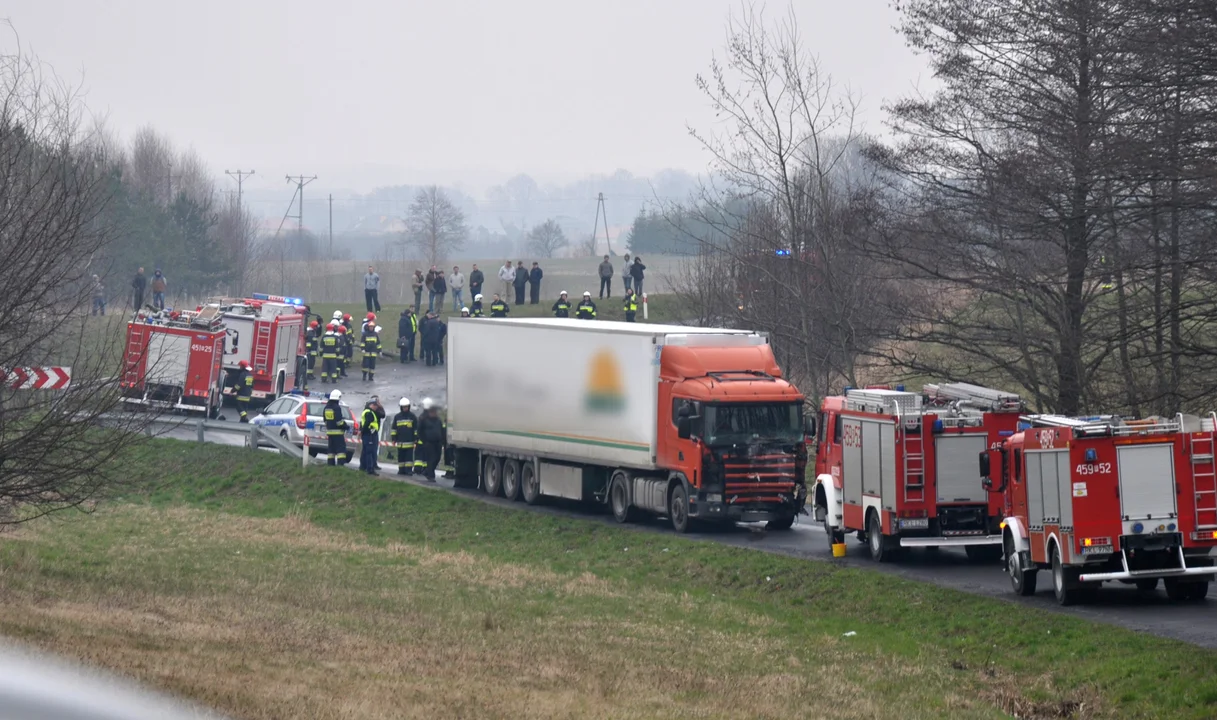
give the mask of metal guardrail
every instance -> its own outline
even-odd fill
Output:
[[[273,432],[255,424],[209,419],[193,419],[169,417],[153,417],[142,419],[146,422],[145,433],[150,436],[154,435],[153,426],[169,426],[182,429],[195,428],[197,442],[206,442],[207,432],[224,433],[245,436],[245,447],[255,449],[261,446],[269,446],[284,454],[301,460],[303,466],[307,466],[310,460],[317,462],[324,462],[323,458],[314,458],[303,448],[299,447]],[[112,414],[101,419],[130,420],[132,416]]]

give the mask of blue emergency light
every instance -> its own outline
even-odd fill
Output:
[[[302,298],[273,295],[262,293],[253,293],[251,297],[256,300],[275,302],[279,302],[292,305],[306,305]]]
[[[787,249],[779,249],[775,251],[775,255],[781,257],[789,256],[791,253],[791,251]]]

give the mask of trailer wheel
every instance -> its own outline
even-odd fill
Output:
[[[502,481],[501,483],[504,497],[510,501],[514,501],[518,500],[520,493],[520,484],[519,463],[512,459],[504,459],[502,465]]]
[[[483,466],[482,483],[485,493],[490,496],[498,496],[501,491],[501,471],[502,467],[500,459],[494,456],[486,456]]]
[[[766,530],[778,531],[787,530],[793,526],[795,519],[795,514],[791,514],[779,517],[766,523]]]
[[[541,495],[539,489],[539,482],[534,467],[534,462],[525,462],[521,463],[520,474],[521,495],[525,503],[529,505],[535,505],[540,501]]]
[[[872,559],[877,562],[887,562],[893,559],[895,553],[891,543],[882,533],[879,517],[876,512],[872,511],[868,514],[867,523],[867,538]]]
[[[668,507],[670,520],[675,531],[679,533],[687,533],[690,527],[690,520],[688,512],[688,497],[683,482],[677,482],[670,491]]]
[[[611,509],[615,520],[619,523],[631,522],[633,514],[631,505],[629,501],[628,482],[624,473],[620,471],[616,471],[611,479],[610,500]]]
[[[1004,544],[1007,561],[1007,567],[1013,589],[1016,594],[1022,596],[1033,596],[1036,591],[1038,571],[1034,568],[1028,569],[1023,569],[1021,554],[1016,550],[1011,536],[1007,535],[1004,540]]]
[[[1139,579],[1134,582],[1136,589],[1141,592],[1151,592],[1156,591],[1159,583],[1159,578],[1148,578],[1146,579]]]
[[[1066,606],[1073,605],[1079,601],[1083,593],[1081,588],[1077,588],[1073,570],[1064,566],[1060,556],[1059,548],[1053,543],[1050,556],[1054,595],[1059,605]]]
[[[982,546],[969,545],[965,547],[965,553],[969,561],[980,564],[993,564],[999,561],[1002,555],[1002,551],[1000,546],[990,546],[986,545]]]

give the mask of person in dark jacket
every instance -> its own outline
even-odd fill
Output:
[[[442,333],[447,328],[441,329],[442,323],[434,313],[428,312],[421,333],[423,340],[423,350],[425,365],[430,367],[439,364],[439,345]]]
[[[339,402],[342,393],[338,390],[332,390],[329,395],[328,401],[323,410],[323,420],[325,425],[327,438],[327,465],[343,465],[350,461],[346,451],[345,434],[348,426],[343,412]]]
[[[399,317],[397,345],[399,349],[400,362],[404,364],[414,360],[414,351],[415,335],[417,331],[417,320],[414,314],[414,308],[410,306],[403,310]]]
[[[475,263],[468,278],[469,287],[471,298],[481,294],[485,278],[484,274]]]
[[[484,317],[483,298],[482,294],[478,293],[473,296],[473,302],[470,308],[470,313],[471,317]]]
[[[507,317],[510,311],[509,305],[496,293],[490,307],[490,316],[493,318],[503,318]]]
[[[436,334],[435,352],[438,365],[445,365],[445,360],[446,338],[448,330],[446,322],[441,318],[437,317],[435,323],[437,327]]]
[[[434,299],[434,310],[437,312],[443,312],[444,308],[445,297],[448,291],[448,287],[446,277],[442,271],[437,271],[433,281],[432,292]]]
[[[430,481],[435,481],[435,471],[443,457],[443,450],[446,444],[446,425],[438,413],[437,409],[430,398],[425,398],[422,402],[423,412],[418,421],[418,436],[417,449],[423,466],[421,474]]]
[[[640,298],[644,292],[643,288],[644,272],[646,267],[642,262],[640,256],[635,256],[633,263],[630,267],[630,271],[633,281],[634,294]]]
[[[515,275],[513,283],[515,294],[515,303],[517,306],[525,303],[525,291],[530,277],[528,269],[524,265],[523,261],[518,261],[518,265],[515,270]]]
[[[239,415],[239,422],[248,424],[248,410],[251,400],[254,380],[250,363],[242,359],[238,364],[239,369],[234,382],[234,387]]]
[[[360,420],[361,451],[359,470],[371,475],[375,475],[377,466],[376,458],[379,446],[379,418],[370,400],[361,413]]]
[[[399,413],[393,418],[393,434],[392,438],[395,446],[399,475],[412,475],[414,471],[414,465],[416,457],[416,427],[417,417],[412,413],[409,399],[404,397],[399,402]]]
[[[131,285],[133,292],[134,309],[138,312],[143,306],[147,280],[143,266],[139,267]]]
[[[374,381],[377,359],[382,350],[380,335],[381,326],[376,326],[366,332],[363,339],[362,372],[364,381],[369,382]]]
[[[596,319],[597,315],[597,309],[596,304],[591,300],[590,292],[585,291],[582,299],[575,309],[577,319],[590,320]]]
[[[637,296],[633,292],[632,288],[625,289],[625,295],[623,309],[626,322],[634,322],[638,308]]]
[[[543,272],[538,262],[533,262],[532,267],[529,273],[530,293],[530,304],[538,304],[539,300],[541,283]]]
[[[306,335],[307,369],[307,378],[310,380],[316,379],[315,369],[320,349],[320,344],[321,332],[319,323],[316,319],[310,322]]]
[[[572,305],[569,300],[567,292],[564,289],[560,294],[559,298],[553,305],[551,309],[555,318],[569,318]]]

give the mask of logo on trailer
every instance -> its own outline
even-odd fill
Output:
[[[592,356],[590,365],[585,398],[585,406],[589,411],[597,413],[618,413],[623,412],[626,404],[625,388],[619,364],[613,352],[608,349],[602,349]]]

